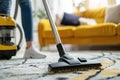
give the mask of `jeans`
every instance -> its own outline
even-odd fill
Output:
[[[33,39],[33,20],[32,11],[31,4],[31,0],[19,0],[20,10],[21,8],[21,14],[22,24],[25,35],[26,41],[32,41]],[[5,14],[10,15],[11,6],[12,2],[12,0],[0,0],[0,14]]]

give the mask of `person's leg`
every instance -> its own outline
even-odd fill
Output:
[[[32,44],[31,43],[33,39],[33,28],[32,30],[33,26],[33,22],[32,11],[31,4],[30,0],[19,0],[20,7],[21,9],[21,13],[22,23],[23,29],[25,34],[26,42],[28,42],[29,46],[27,44],[27,48],[29,48]]]
[[[0,0],[0,14],[5,14],[10,15],[11,5],[12,4],[11,0]]]
[[[32,13],[31,0],[19,0],[20,8],[21,8],[21,12],[22,24],[25,35],[26,41],[26,47],[27,49],[25,53],[24,58],[40,58],[38,59],[42,58],[45,58],[46,56],[42,54],[34,48],[32,44],[33,40],[33,18]]]

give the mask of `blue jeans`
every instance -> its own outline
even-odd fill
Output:
[[[21,14],[22,24],[26,39],[26,41],[32,41],[33,39],[33,20],[32,11],[31,4],[31,0],[19,0],[20,10],[21,8]],[[0,0],[0,14],[5,14],[10,15],[11,6],[12,0]]]

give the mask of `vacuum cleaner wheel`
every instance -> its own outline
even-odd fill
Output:
[[[16,51],[14,50],[12,51],[0,51],[0,60],[8,60],[12,58],[12,56],[16,55]]]

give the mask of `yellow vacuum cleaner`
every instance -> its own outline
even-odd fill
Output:
[[[11,57],[16,55],[17,51],[20,49],[23,38],[23,33],[21,28],[15,21],[17,17],[18,9],[18,0],[16,0],[15,11],[13,17],[9,16],[5,14],[0,14],[0,60],[7,59],[11,59]],[[17,34],[16,33],[16,29],[18,29],[20,36],[18,37],[20,37],[18,42],[17,44],[16,37],[17,36],[19,35]]]
[[[50,20],[51,27],[57,43],[57,47],[59,54],[60,58],[59,58],[58,62],[54,63],[48,65],[48,69],[50,73],[58,73],[69,72],[82,70],[95,69],[100,69],[102,65],[101,64],[99,61],[88,60],[84,58],[79,58],[75,59],[68,55],[65,51],[63,47],[58,33],[52,17],[48,4],[46,0],[42,0],[47,14],[48,16],[49,22]]]
[[[22,40],[22,30],[21,30],[19,25],[17,24],[16,24],[15,20],[11,17],[4,14],[0,14],[0,59],[10,59],[11,57],[16,55],[16,53],[20,48],[20,44]],[[20,36],[21,34],[20,39],[20,40],[17,46],[16,43],[16,34],[17,36],[16,31],[16,25],[20,31]]]

